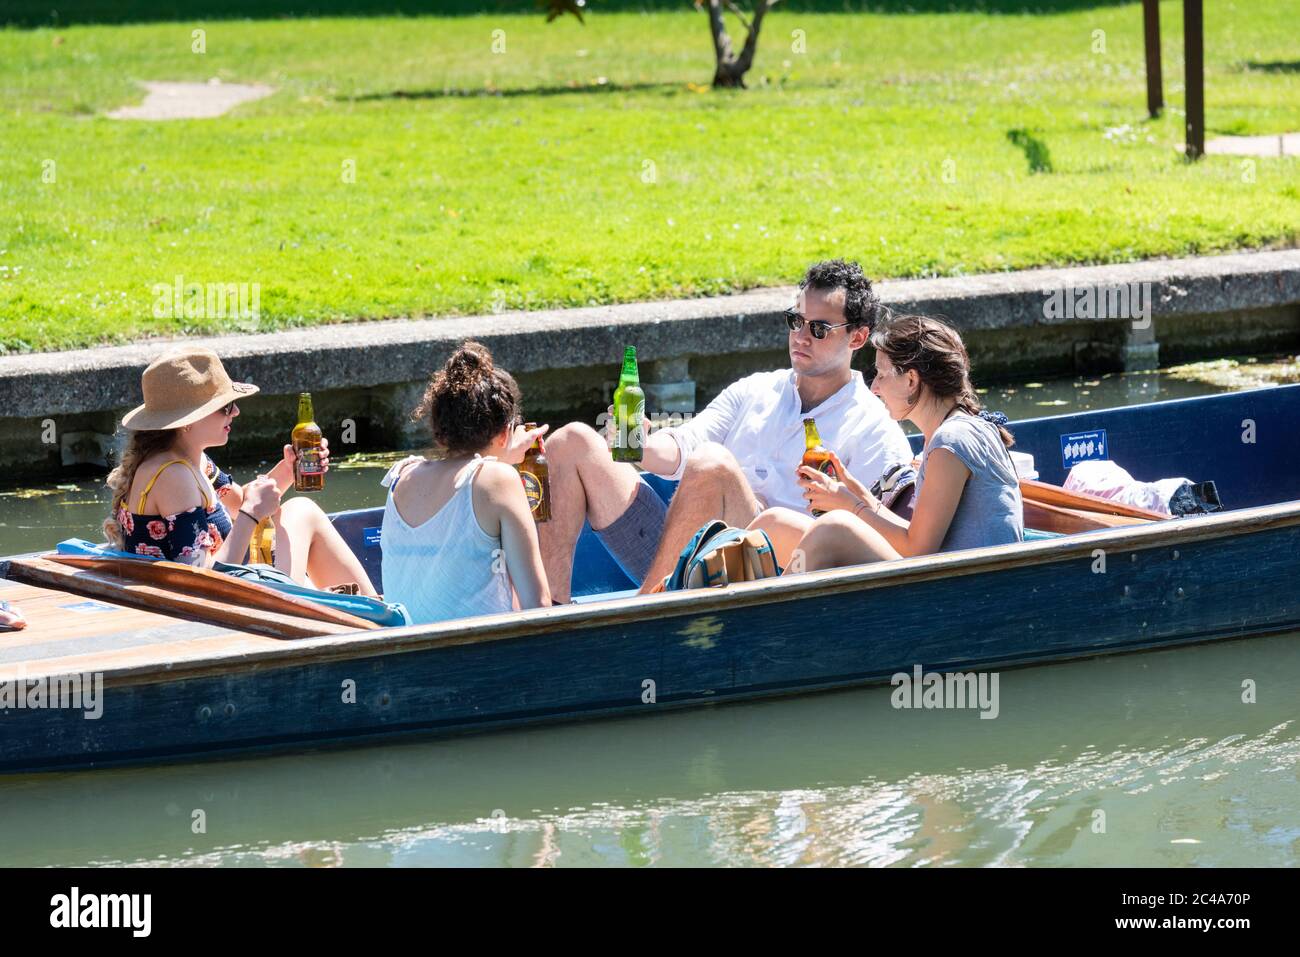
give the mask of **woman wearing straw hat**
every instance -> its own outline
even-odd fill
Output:
[[[240,488],[207,457],[205,449],[226,445],[234,418],[239,415],[238,403],[260,391],[252,384],[232,382],[216,353],[198,349],[166,355],[152,363],[142,375],[144,402],[125,416],[122,425],[131,433],[120,463],[106,480],[113,493],[113,509],[103,528],[113,546],[138,554],[196,565],[245,562],[256,528],[268,518],[275,522],[273,565],[300,584],[323,589],[355,582],[363,595],[376,595],[364,569],[320,508],[308,498],[298,497],[281,504],[281,496],[293,482],[294,451],[289,444],[274,468]],[[328,468],[327,447],[321,461]]]

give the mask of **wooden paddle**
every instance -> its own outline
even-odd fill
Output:
[[[373,623],[321,606],[312,606],[308,615],[299,613],[299,600],[254,583],[231,579],[244,587],[243,596],[261,602],[262,606],[232,603],[219,596],[204,595],[200,589],[179,589],[163,581],[146,582],[113,567],[84,566],[81,562],[114,562],[142,566],[146,564],[125,559],[97,559],[86,556],[58,556],[58,561],[41,558],[13,559],[9,562],[8,577],[14,580],[108,601],[126,606],[283,639],[348,633],[378,627]],[[253,599],[254,591],[271,593],[276,607],[263,596]],[[199,578],[188,579],[196,584]]]
[[[378,628],[376,624],[331,607],[315,603],[305,598],[281,592],[260,583],[238,578],[208,569],[170,561],[147,562],[121,558],[52,554],[44,557],[56,562],[162,588],[167,588],[190,596],[319,621],[366,629]]]
[[[1119,515],[1112,515],[1059,506],[1023,498],[1023,519],[1025,527],[1042,531],[1066,534],[1104,528],[1147,524],[1150,519]]]
[[[1156,511],[1124,504],[1087,493],[1070,490],[1036,480],[1021,479],[1019,484],[1023,500],[1074,510],[1153,521],[1168,520],[1170,516]]]

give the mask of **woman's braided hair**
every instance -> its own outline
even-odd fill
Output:
[[[130,430],[119,464],[109,473],[106,482],[111,492],[112,503],[109,516],[103,524],[103,531],[109,543],[119,550],[125,547],[125,535],[116,517],[118,505],[126,500],[140,464],[151,456],[172,449],[179,431],[175,429],[159,430]]]

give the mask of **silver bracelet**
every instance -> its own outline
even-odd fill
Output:
[[[852,513],[856,516],[858,512],[858,510],[867,506],[867,502],[863,500],[859,500]],[[872,510],[872,513],[878,515],[881,503],[877,498],[875,506]]]

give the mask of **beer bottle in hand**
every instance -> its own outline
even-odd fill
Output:
[[[639,384],[639,377],[635,346],[628,346],[625,352],[619,383],[613,398],[616,431],[612,448],[613,461],[638,463],[642,461],[642,451],[644,444],[644,417],[645,395]]]
[[[551,516],[549,496],[549,477],[547,461],[542,437],[538,436],[526,454],[522,463],[517,466],[529,505],[536,523],[542,523],[550,520]],[[526,423],[525,428],[531,430],[537,428],[536,423]]]
[[[298,421],[292,432],[291,442],[296,455],[294,467],[295,489],[300,492],[313,492],[323,490],[324,473],[321,461],[322,445],[322,433],[314,418],[311,393],[301,393],[299,398]]]
[[[805,431],[806,450],[802,458],[802,465],[814,468],[832,477],[837,478],[836,472],[830,458],[830,453],[822,444],[814,418],[804,418],[803,423]],[[814,517],[824,514],[823,510],[812,508],[811,512]]]

